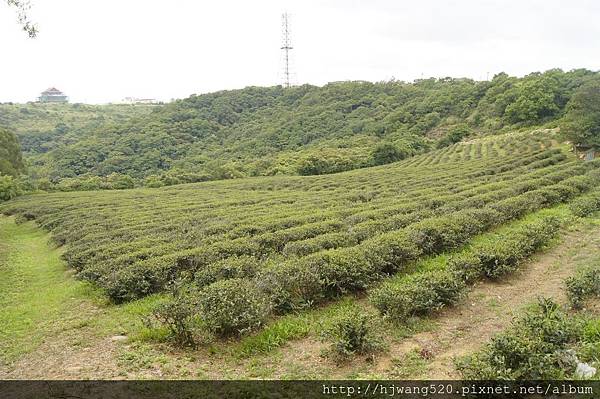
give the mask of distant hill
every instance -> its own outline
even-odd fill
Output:
[[[550,70],[518,78],[499,73],[490,82],[451,78],[418,80],[412,83],[396,81],[374,83],[366,82],[334,82],[321,87],[306,85],[286,89],[281,87],[255,87],[193,96],[162,106],[149,107],[131,106],[94,106],[58,105],[48,108],[38,105],[0,105],[0,124],[16,130],[32,173],[55,182],[80,176],[128,175],[150,187],[174,183],[264,175],[324,174],[396,161],[411,155],[446,146],[469,136],[494,133],[534,126],[552,127],[563,116],[566,106],[574,91],[585,82],[598,78],[598,73],[585,70],[564,71]]]

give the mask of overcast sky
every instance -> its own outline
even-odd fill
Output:
[[[469,77],[481,80],[500,71],[519,76],[556,67],[566,70],[577,68],[600,69],[600,0],[465,0],[461,1],[423,0],[240,1],[224,0],[201,1],[187,0],[32,0],[32,18],[39,27],[39,38],[29,39],[17,24],[15,11],[0,0],[0,101],[26,102],[33,99],[49,86],[56,86],[70,96],[71,101],[92,103],[117,102],[128,96],[160,99],[183,98],[192,94],[257,85],[281,84],[281,12],[291,13],[293,83],[324,84],[331,81],[348,80],[382,81],[392,78],[409,81],[422,77]]]

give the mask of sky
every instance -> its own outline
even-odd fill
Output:
[[[332,81],[353,80],[381,81],[392,79],[410,81],[424,77],[467,77],[483,81],[502,71],[518,76],[554,68],[569,70],[575,68],[600,69],[600,2],[595,0],[461,0],[320,0],[238,1],[226,0],[31,0],[31,19],[38,25],[39,37],[30,40],[17,23],[15,10],[0,0],[0,102],[24,102],[33,100],[46,88],[54,86],[65,92],[72,102],[96,103],[119,102],[126,97],[151,98],[164,101],[196,94],[256,85],[269,86],[282,84],[281,13],[290,13],[292,49],[291,54],[292,83],[322,85]]]

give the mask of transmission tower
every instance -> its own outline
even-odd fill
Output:
[[[290,29],[288,17],[287,13],[282,14],[282,45],[281,49],[284,53],[283,82],[284,87],[289,88],[290,86],[290,60],[289,53],[293,48],[291,45],[290,33]]]

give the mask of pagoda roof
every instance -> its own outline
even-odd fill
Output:
[[[59,90],[54,87],[51,87],[41,93],[43,94],[62,94],[60,95],[64,94]]]

